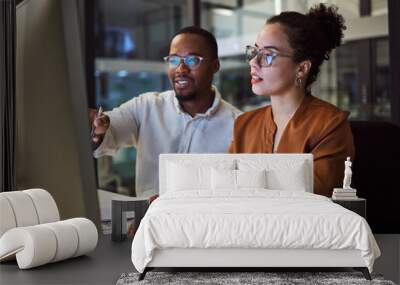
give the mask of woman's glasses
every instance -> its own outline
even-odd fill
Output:
[[[265,48],[260,49],[256,47],[250,46],[246,46],[246,60],[249,62],[254,58],[256,57],[257,63],[260,67],[270,67],[272,64],[275,58],[279,56],[282,57],[292,57],[291,55],[281,54],[283,53],[278,53],[269,49],[265,49]]]
[[[175,55],[172,55],[164,57],[164,61],[168,64],[170,68],[177,68],[182,62],[190,69],[195,69],[206,59],[202,57],[195,55],[179,56]]]

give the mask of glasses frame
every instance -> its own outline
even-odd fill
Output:
[[[278,52],[272,50],[268,48],[258,48],[254,46],[248,45],[247,44],[245,53],[246,57],[246,60],[249,62],[255,58],[258,65],[258,66],[263,67],[271,67],[276,57],[282,57],[293,58],[293,56],[291,55]],[[272,52],[267,55],[272,57],[269,64],[267,60],[265,60],[266,64],[262,64],[262,56],[266,56],[266,55],[261,53],[265,51],[269,51]],[[258,52],[251,58],[247,57],[249,48],[254,50]]]
[[[169,68],[175,69],[180,65],[183,63],[186,66],[191,70],[197,69],[207,58],[201,56],[195,55],[180,56],[176,55],[168,55],[163,58],[164,61],[168,64]],[[192,67],[185,62],[189,57],[195,57],[199,59],[199,63]],[[172,57],[176,57],[180,59],[180,60],[179,64],[175,65],[171,64],[168,60]]]

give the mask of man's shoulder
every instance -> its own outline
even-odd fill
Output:
[[[230,103],[221,98],[221,105],[223,110],[232,114],[234,118],[236,118],[242,114],[243,112],[234,106]]]
[[[152,102],[161,101],[168,101],[173,100],[174,96],[174,91],[172,90],[166,90],[168,91],[159,92],[155,91],[147,92],[143,93],[136,97],[144,101]]]
[[[159,92],[155,91],[142,93],[126,102],[122,105],[126,105],[130,106],[132,105],[136,106],[151,107],[166,105],[168,103],[169,103],[173,102],[174,94],[175,93],[171,90],[166,90],[168,91]]]

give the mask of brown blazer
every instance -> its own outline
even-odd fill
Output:
[[[349,124],[347,120],[349,113],[342,111],[336,107],[311,95],[306,95],[299,107],[287,125],[282,135],[277,149],[277,153],[312,153],[314,158],[314,193],[330,197],[334,187],[342,187],[344,171],[344,162],[347,156],[354,158],[354,151],[353,138]],[[271,105],[248,112],[244,113],[237,118],[234,125],[234,137],[229,149],[229,153],[272,153],[274,137],[277,128],[274,122]]]

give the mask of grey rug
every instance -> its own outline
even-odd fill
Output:
[[[309,284],[319,284],[336,285],[357,284],[395,285],[393,281],[384,280],[382,276],[378,275],[372,275],[373,281],[366,280],[361,272],[148,272],[144,280],[138,281],[139,273],[134,273],[122,274],[116,285],[130,285],[139,284],[137,285],[154,284],[160,285],[167,284],[175,285],[192,284],[211,284],[215,285],[219,284],[226,285],[238,284],[243,285],[249,284],[286,285]]]

